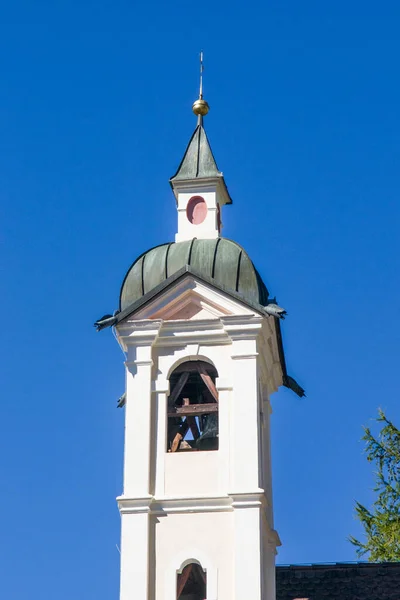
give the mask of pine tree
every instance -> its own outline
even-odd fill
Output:
[[[362,439],[366,442],[366,450],[367,460],[375,464],[377,468],[376,474],[376,484],[374,491],[378,494],[371,511],[357,501],[355,509],[356,515],[364,527],[366,539],[363,543],[351,536],[350,540],[357,549],[357,555],[361,557],[367,553],[369,562],[400,561],[400,432],[386,416],[383,411],[379,409],[379,415],[376,420],[383,425],[379,434],[376,438],[369,428],[364,428],[364,435]]]

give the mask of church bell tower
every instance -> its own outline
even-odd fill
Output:
[[[218,169],[203,124],[209,108],[200,89],[200,96],[193,106],[197,124],[178,170],[170,181],[176,201],[178,222],[175,240],[150,249],[135,260],[126,275],[121,288],[119,311],[96,322],[98,329],[111,325],[126,356],[126,390],[120,404],[125,410],[124,490],[117,500],[122,523],[120,600],[275,600],[275,553],[280,541],[274,528],[270,452],[270,396],[282,383],[302,396],[303,390],[287,375],[281,337],[280,320],[286,313],[269,296],[267,289],[244,248],[221,236],[223,210],[232,203],[223,175]]]

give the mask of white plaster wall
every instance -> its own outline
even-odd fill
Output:
[[[219,377],[218,381],[227,379],[232,380],[231,346],[226,344],[205,345],[198,343],[196,344],[189,344],[185,347],[180,346],[162,347],[158,347],[154,349],[153,360],[157,366],[158,378],[158,382],[167,382],[171,373],[183,362],[193,360],[203,360],[214,365],[218,372]],[[201,331],[196,335],[201,339],[202,335]]]
[[[156,569],[156,600],[176,600],[176,580],[177,572],[185,561],[191,559],[201,563],[202,567],[206,569],[207,575],[207,600],[232,600],[234,596],[234,580],[232,576],[234,564],[233,545],[234,540],[233,512],[177,514],[157,517],[155,529],[156,533],[156,547],[155,551]]]
[[[175,496],[180,495],[184,496],[209,494],[214,495],[220,493],[219,460],[219,451],[215,451],[167,453],[165,460],[165,496]]]
[[[211,239],[219,237],[219,232],[217,224],[217,200],[216,187],[206,191],[191,190],[187,192],[180,192],[178,195],[178,231],[175,238],[176,242],[193,239],[195,237],[203,239]],[[188,220],[186,210],[188,202],[191,197],[200,195],[204,199],[207,205],[208,211],[205,219],[202,223],[195,225]]]
[[[263,532],[262,557],[261,565],[262,563],[262,600],[275,600],[276,596],[275,558],[276,554],[276,548],[267,538],[267,534],[264,528]]]
[[[261,526],[260,511],[258,507],[252,508],[241,508],[235,509],[234,514],[235,535],[234,544],[234,567],[233,576],[235,583],[235,600],[272,600],[268,598],[263,599],[261,595]]]
[[[149,596],[149,529],[148,522],[149,516],[145,513],[139,513],[137,514],[123,514],[121,520],[121,558],[120,581],[120,600],[133,600],[133,598],[143,600],[148,600]]]

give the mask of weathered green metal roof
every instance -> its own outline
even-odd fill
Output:
[[[122,300],[122,294],[127,291],[123,288],[135,265],[139,264],[144,265],[140,261],[147,253],[139,257],[132,266],[125,279],[121,291],[121,310],[116,317],[116,323],[121,322],[133,312],[146,304],[158,295],[164,292],[167,288],[176,284],[180,278],[185,277],[188,273],[193,275],[206,283],[213,284],[218,288],[228,293],[234,298],[245,301],[248,305],[266,316],[270,316],[265,311],[263,306],[268,295],[267,290],[256,270],[254,269],[259,286],[259,296],[258,301],[253,301],[246,298],[236,291],[227,289],[214,279],[203,273],[200,273],[191,266],[187,264],[174,273],[171,274],[157,285],[143,295],[139,294],[133,302],[125,305]],[[304,389],[291,377],[287,373],[280,323],[280,319],[275,319],[275,329],[277,340],[280,362],[282,370],[282,384],[286,387],[291,389],[300,397],[305,396]],[[170,246],[171,243],[151,249],[149,252]]]
[[[219,171],[215,160],[205,131],[202,125],[198,125],[193,134],[188,145],[181,163],[176,174],[171,179],[171,181],[201,178],[216,177],[222,176],[222,173]]]
[[[120,300],[120,311],[124,310],[162,283],[175,273],[188,266],[211,282],[215,282],[218,287],[237,294],[250,303],[265,306],[268,298],[268,290],[247,254],[241,246],[234,242],[225,238],[211,239],[194,239],[193,240],[164,244],[151,249],[139,256],[129,269],[121,287]]]
[[[191,138],[187,147],[183,158],[175,175],[171,177],[170,182],[173,187],[175,182],[215,178],[220,179],[226,190],[229,199],[228,204],[233,203],[229,195],[223,175],[223,173],[219,171],[208,140],[205,130],[200,122],[197,126]]]
[[[116,318],[117,322],[121,322],[130,314],[148,302],[189,273],[209,284],[213,285],[237,299],[243,301],[260,313],[268,316],[264,308],[268,301],[268,291],[259,274],[243,248],[233,241],[223,238],[208,240],[194,238],[193,240],[176,243],[168,243],[153,248],[138,257],[128,271],[121,288],[120,299],[120,311]],[[282,372],[282,383],[301,397],[305,395],[303,388],[287,373],[279,318],[275,320],[275,329]]]

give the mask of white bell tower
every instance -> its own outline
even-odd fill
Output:
[[[150,250],[134,262],[123,282],[119,314],[111,320],[126,358],[125,440],[123,493],[117,499],[122,521],[120,600],[275,600],[275,553],[280,542],[273,521],[270,445],[270,396],[280,385],[295,381],[287,377],[278,318],[266,313],[268,292],[248,256],[238,244],[220,237],[220,207],[231,202],[222,174],[217,168],[201,122],[209,107],[201,98],[193,105],[199,121],[180,167],[171,182],[178,204],[178,230],[176,241]]]
[[[126,354],[126,414],[124,480],[124,492],[118,499],[122,520],[121,561],[121,600],[275,600],[275,552],[279,539],[273,527],[269,433],[270,411],[269,394],[276,390],[282,378],[273,317],[266,317],[189,274],[179,282],[179,289],[173,286],[117,325],[118,336]],[[209,437],[202,437],[208,425],[199,422],[214,417]],[[180,319],[180,312],[186,309],[192,303],[191,319]],[[173,303],[177,313],[169,313]]]

